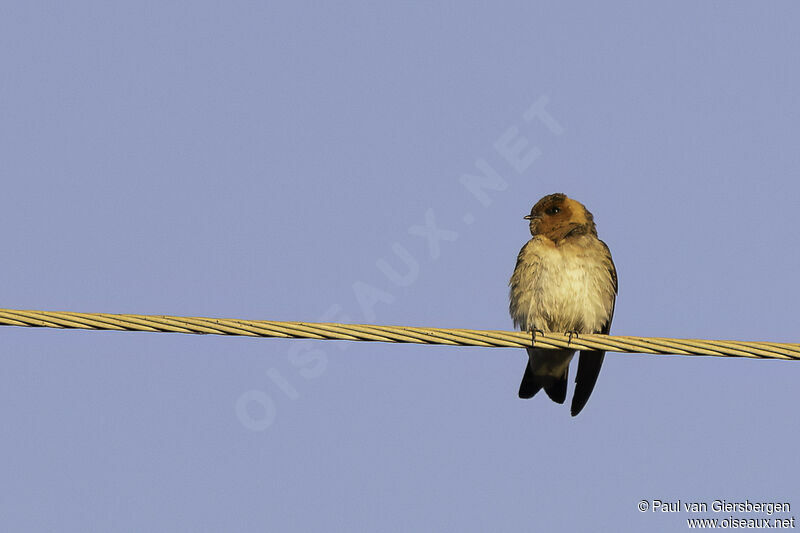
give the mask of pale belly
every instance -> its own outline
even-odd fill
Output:
[[[516,286],[512,286],[512,300],[516,297],[516,305],[512,304],[512,316],[517,326],[526,331],[535,328],[545,332],[565,332],[593,333],[601,331],[604,325],[608,323],[613,305],[614,292],[610,275],[602,256],[594,260],[591,254],[580,254],[557,248],[544,248],[531,255],[530,263],[520,265],[521,271],[515,274]]]

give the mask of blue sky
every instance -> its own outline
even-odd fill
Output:
[[[507,282],[529,230],[522,218],[545,193],[564,192],[588,205],[618,267],[620,288],[612,334],[797,342],[797,217],[800,159],[800,38],[796,3],[680,3],[656,6],[630,2],[375,5],[367,3],[145,2],[7,2],[0,10],[0,154],[2,161],[3,303],[8,308],[509,329]],[[48,330],[2,327],[0,390],[0,526],[6,531],[519,531],[683,531],[690,514],[638,512],[638,501],[788,501],[797,496],[796,409],[800,365],[792,362],[610,354],[588,407],[577,417],[541,396],[525,402],[515,397],[527,356],[520,350]],[[495,172],[497,187],[474,195],[463,182],[482,170]],[[519,141],[528,158],[514,166],[501,147]],[[433,226],[442,232],[431,242],[420,228]]]

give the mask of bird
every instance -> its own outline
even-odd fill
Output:
[[[542,387],[553,401],[563,405],[566,398],[569,366],[576,350],[535,348],[535,333],[565,333],[572,338],[583,333],[609,333],[618,289],[617,273],[609,248],[598,236],[593,216],[584,205],[562,193],[554,193],[541,198],[526,217],[532,237],[520,250],[514,271],[509,282],[510,314],[515,326],[531,333],[533,346],[527,348],[528,360],[519,390],[519,398],[532,398]],[[593,390],[603,362],[605,350],[581,350],[579,358],[570,415],[577,416],[585,406]]]

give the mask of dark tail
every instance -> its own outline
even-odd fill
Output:
[[[579,414],[587,402],[592,392],[596,382],[604,359],[605,351],[581,351],[580,354],[576,379],[576,386],[572,401],[571,410],[572,417]]]
[[[548,396],[554,401],[560,404],[565,402],[567,391],[567,386],[568,368],[560,378],[556,378],[552,376],[534,375],[530,367],[530,362],[525,366],[525,372],[523,376],[519,391],[519,397],[523,399],[528,399],[533,397],[539,390],[543,388]]]

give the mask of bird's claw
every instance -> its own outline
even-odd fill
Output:
[[[531,335],[531,344],[533,348],[535,345],[535,336],[537,332],[541,335],[545,335],[543,331],[535,327],[530,329]]]
[[[570,331],[566,332],[566,335],[568,335],[568,346],[569,346],[573,337],[578,338],[579,336],[579,332],[574,330],[572,331]]]

